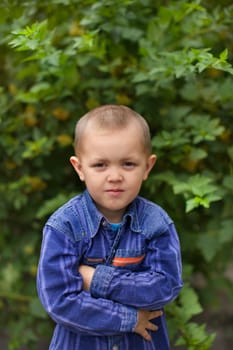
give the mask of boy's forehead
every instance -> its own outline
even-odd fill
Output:
[[[129,153],[131,154],[135,154],[143,152],[144,154],[145,148],[143,139],[143,135],[140,130],[140,129],[136,127],[131,125],[120,129],[116,129],[104,128],[96,127],[92,129],[87,129],[81,141],[81,152],[91,152],[93,156],[98,155],[99,151],[102,156],[106,155],[107,156],[113,152],[114,155],[116,155],[116,149],[117,151],[117,155],[126,157]]]
[[[91,155],[92,158],[101,159],[125,159],[132,156],[137,156],[140,152],[140,156],[141,154],[146,153],[142,136],[136,131],[132,133],[126,128],[120,130],[98,129],[94,132],[89,132],[87,131],[86,135],[81,142],[81,153]]]

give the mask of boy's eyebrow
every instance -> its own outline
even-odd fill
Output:
[[[123,161],[127,161],[140,159],[139,158],[141,157],[134,155],[130,156],[120,159]]]
[[[139,157],[135,155],[129,155],[131,156],[124,157],[119,159],[119,161],[123,162],[128,161],[135,161],[139,159]],[[98,162],[111,161],[112,159],[112,157],[96,157],[92,159],[91,158],[91,162]]]
[[[110,158],[103,157],[105,158],[101,157],[96,157],[94,158],[93,158],[89,161],[94,162],[101,162],[108,161]]]

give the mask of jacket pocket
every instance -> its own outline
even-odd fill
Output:
[[[112,266],[118,267],[127,268],[131,270],[138,269],[142,263],[144,259],[145,255],[145,251],[143,250],[130,250],[118,249],[112,261]]]

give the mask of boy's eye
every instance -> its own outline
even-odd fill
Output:
[[[102,162],[99,162],[94,164],[93,163],[92,167],[102,169],[100,168],[104,168],[106,165],[106,164]]]
[[[130,168],[128,169],[133,168],[136,166],[136,163],[129,161],[128,161],[124,163],[124,167],[126,168]]]

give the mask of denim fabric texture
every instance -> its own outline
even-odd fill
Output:
[[[86,190],[83,194],[76,196],[56,211],[48,220],[44,227],[42,245],[37,277],[37,284],[38,294],[44,308],[56,324],[49,350],[169,350],[169,343],[166,325],[165,314],[153,321],[160,328],[155,332],[151,332],[152,341],[146,341],[140,336],[133,332],[137,322],[137,309],[155,310],[161,309],[176,298],[182,286],[180,246],[178,236],[174,225],[171,219],[161,207],[139,196],[130,204],[118,229],[113,231],[111,225],[97,209],[88,192]],[[82,290],[82,278],[77,269],[82,263],[96,268],[89,293]]]

